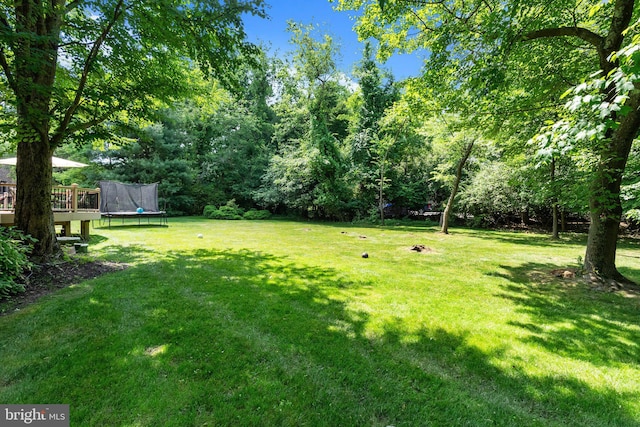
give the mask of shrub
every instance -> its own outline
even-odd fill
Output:
[[[212,205],[206,205],[203,210],[203,216],[205,216],[207,218],[211,218],[214,213],[214,211],[217,211],[218,209],[216,206]]]
[[[28,258],[28,254],[32,251],[34,239],[25,235],[17,229],[0,227],[0,299],[5,298],[13,294],[24,291],[24,285],[16,282],[16,279],[22,277],[23,273],[31,268],[32,264]]]
[[[235,220],[242,219],[243,211],[237,204],[233,198],[225,205],[218,208],[214,206],[210,205],[205,206],[203,213],[204,216],[210,219]]]
[[[243,218],[247,220],[265,220],[270,218],[271,216],[271,212],[267,210],[260,210],[252,209],[244,213]]]

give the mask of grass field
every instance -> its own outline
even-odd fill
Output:
[[[90,257],[130,264],[129,268],[63,289],[19,311],[0,318],[0,403],[69,403],[72,426],[618,426],[640,426],[640,296],[632,294],[595,291],[575,280],[552,277],[550,270],[576,266],[584,251],[584,236],[570,236],[554,242],[545,235],[456,229],[444,236],[434,228],[414,226],[374,227],[282,221],[216,221],[188,218],[170,220],[169,227],[118,227],[94,229]],[[640,283],[640,241],[622,241],[617,258],[621,272]],[[409,249],[418,243],[428,249],[419,253]]]

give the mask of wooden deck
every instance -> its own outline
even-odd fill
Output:
[[[76,221],[80,222],[81,235],[84,240],[88,240],[90,235],[90,221],[102,218],[99,210],[100,204],[100,189],[96,188],[92,189],[79,187],[75,184],[68,186],[54,186],[52,190],[52,203],[55,225],[62,225],[61,236],[71,236],[71,222]],[[16,185],[15,184],[0,184],[0,226],[12,226],[16,222],[14,221]]]

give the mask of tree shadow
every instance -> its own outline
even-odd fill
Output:
[[[618,239],[618,249],[632,249],[630,250],[640,249],[640,239],[637,237],[627,236],[623,236]]]
[[[429,232],[439,232],[439,227],[432,222],[406,220],[408,221],[394,222],[389,224],[383,225],[366,222],[355,222],[351,223],[347,222],[332,222],[310,221],[305,222],[299,221],[300,225],[311,224],[321,225],[322,227],[333,228],[341,230],[360,229],[367,229],[384,230],[386,229],[393,230]]]
[[[507,348],[484,351],[470,343],[472,333],[422,325],[416,330],[398,316],[381,322],[366,305],[367,297],[377,292],[370,282],[349,280],[334,268],[302,265],[282,257],[251,251],[197,249],[191,252],[174,252],[85,286],[91,289],[70,300],[69,296],[44,310],[42,321],[55,313],[68,330],[47,330],[44,338],[26,337],[31,345],[42,345],[42,353],[24,359],[20,369],[0,375],[0,400],[8,402],[29,397],[35,402],[72,402],[74,422],[80,425],[305,425],[329,426],[340,425],[406,426],[425,425],[637,425],[628,403],[633,397],[612,388],[595,389],[572,376],[534,376],[516,369],[504,370],[495,361],[505,359]],[[524,272],[513,271],[514,283],[503,294],[543,321],[560,321],[562,314],[545,307],[546,302],[556,303],[555,311],[561,309],[561,296],[531,292],[519,299]],[[569,347],[576,342],[585,347],[576,354],[590,361],[606,358],[604,353],[588,343],[587,336],[578,331],[572,337],[556,337],[542,331],[531,335],[539,345],[562,345],[568,357],[576,357]],[[601,328],[614,327],[619,336],[639,342],[633,331],[592,318],[586,306],[567,316],[588,326],[601,322]],[[633,355],[611,336],[600,338],[599,345],[614,346],[612,355],[617,363],[627,363]],[[142,260],[146,253],[143,247],[128,247],[126,255]],[[23,377],[29,380],[18,385],[23,394],[3,394]],[[623,309],[624,323],[631,318],[631,310]],[[14,354],[0,346],[0,357]],[[600,351],[598,357],[588,356],[587,351]]]
[[[114,217],[110,222],[104,218],[92,226],[96,230],[105,230],[107,229],[111,231],[128,231],[132,229],[149,228],[153,228],[160,227],[165,228],[169,226],[168,219],[160,215],[150,215],[138,216],[134,215],[130,216]]]
[[[533,234],[520,231],[507,231],[499,230],[495,231],[487,230],[477,232],[484,234],[484,238],[489,236],[493,239],[506,243],[517,245],[528,246],[559,247],[570,245],[586,245],[587,236],[585,234],[573,233],[563,233],[559,239],[553,239],[549,233],[548,235],[537,233]]]
[[[98,244],[104,242],[108,240],[108,237],[99,234],[91,233],[89,237],[89,241],[88,243],[92,245]]]
[[[141,262],[145,263],[157,253],[153,250],[148,248],[141,244],[134,244],[125,246],[117,245],[107,245],[100,248],[99,251],[103,257],[110,261],[116,262],[127,263]]]
[[[597,366],[618,366],[628,364],[636,364],[640,357],[640,331],[637,326],[640,295],[633,293],[608,293],[595,290],[579,278],[563,279],[553,277],[550,272],[555,267],[547,264],[527,263],[516,267],[500,266],[506,273],[500,275],[511,282],[500,295],[516,304],[519,311],[526,314],[531,321],[512,323],[513,325],[528,332],[523,341],[538,346],[567,358],[581,360]]]

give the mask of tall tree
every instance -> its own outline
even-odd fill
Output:
[[[188,143],[188,135],[183,131],[172,126],[172,111],[165,111],[162,122],[149,125],[142,128],[128,128],[126,135],[130,142],[117,146],[113,146],[99,152],[99,157],[105,162],[100,171],[100,179],[108,179],[131,183],[146,183],[159,182],[158,201],[160,208],[167,211],[169,215],[191,214],[196,213],[192,209],[194,201],[190,191],[193,187],[193,173],[189,163],[185,158],[185,152],[184,148]]]
[[[232,85],[234,68],[256,53],[256,47],[247,43],[241,17],[243,13],[263,14],[263,0],[212,1],[156,0],[152,2],[125,0],[68,1],[63,0],[1,0],[0,5],[0,63],[2,80],[13,96],[11,102],[16,119],[17,172],[16,225],[37,239],[34,256],[48,258],[58,251],[54,228],[50,197],[52,170],[50,159],[53,152],[69,138],[122,114],[123,119],[144,114],[160,100],[167,100],[188,90],[187,57],[208,73]]]
[[[397,178],[398,173],[394,173],[393,166],[402,164],[402,160],[406,157],[406,153],[409,148],[422,140],[417,137],[414,128],[416,124],[411,121],[406,103],[399,101],[385,111],[384,116],[378,121],[379,132],[372,141],[371,154],[373,163],[377,168],[377,177],[376,181],[377,191],[377,207],[382,225],[384,225],[385,217],[385,207],[389,193],[387,188],[396,183],[394,178]]]
[[[474,138],[465,142],[460,159],[459,160],[456,167],[455,177],[451,188],[451,192],[442,215],[441,228],[441,232],[445,234],[449,234],[449,223],[455,200],[462,178],[464,168],[472,152],[475,142]]]
[[[440,162],[433,172],[433,179],[442,182],[450,192],[441,217],[441,233],[449,234],[449,225],[458,193],[463,183],[473,151],[478,151],[481,140],[481,134],[475,130],[475,122],[465,123],[458,115],[451,115],[447,117],[443,114],[438,114],[430,118],[429,123],[424,127],[429,129],[430,135],[433,140],[434,148],[441,153]]]
[[[398,99],[399,91],[389,73],[381,70],[375,60],[375,53],[370,43],[366,41],[363,51],[363,57],[354,70],[354,74],[358,81],[360,90],[358,94],[361,98],[355,117],[354,128],[347,139],[347,143],[351,162],[351,179],[355,181],[355,193],[362,209],[367,210],[375,205],[376,197],[379,212],[383,221],[384,212],[382,208],[385,204],[381,197],[381,191],[385,184],[382,176],[386,167],[388,150],[392,147],[387,143],[398,138],[390,137],[385,139],[381,131],[381,120],[384,116],[386,110]]]
[[[294,55],[294,64],[302,79],[301,84],[306,91],[306,102],[309,120],[309,131],[302,139],[300,148],[309,162],[309,166],[315,181],[312,192],[313,207],[311,214],[329,217],[340,218],[343,214],[347,196],[343,179],[345,171],[344,157],[340,149],[339,138],[346,136],[347,122],[340,119],[341,108],[345,105],[344,101],[348,96],[347,90],[341,83],[337,72],[335,58],[339,47],[329,34],[318,34],[316,27],[290,23],[289,30],[292,35],[292,42],[296,47]]]
[[[339,0],[343,8],[365,8],[359,20],[358,28],[361,38],[376,37],[382,42],[382,52],[387,54],[396,49],[408,50],[427,49],[431,58],[425,69],[435,86],[442,73],[454,75],[460,80],[455,90],[464,90],[476,96],[492,100],[496,105],[507,101],[508,88],[520,87],[516,100],[527,100],[528,106],[556,101],[567,86],[577,82],[577,75],[585,76],[598,69],[602,76],[610,76],[620,65],[615,54],[633,42],[629,24],[639,16],[633,0],[618,0],[598,3],[591,7],[579,2],[550,1],[492,0],[463,1],[457,0],[450,2],[406,0]],[[601,118],[617,123],[609,127],[603,139],[592,145],[591,150],[598,160],[594,170],[590,198],[591,223],[584,265],[586,271],[598,279],[624,280],[615,265],[617,237],[621,213],[620,185],[631,146],[640,129],[640,89],[625,94],[621,103],[624,110]],[[615,85],[607,84],[600,88],[604,103],[612,104],[620,94]]]

